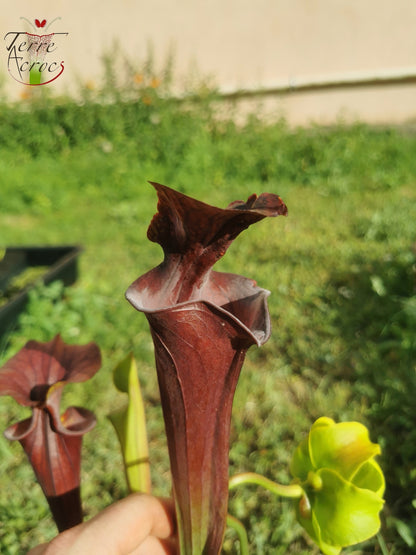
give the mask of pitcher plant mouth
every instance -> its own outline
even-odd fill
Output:
[[[253,344],[260,346],[269,339],[271,332],[270,320],[268,316],[267,301],[270,291],[258,287],[255,281],[233,274],[211,271],[206,294],[203,300],[195,301],[183,301],[172,306],[152,307],[151,300],[145,288],[143,290],[139,279],[130,286],[126,293],[126,298],[137,310],[149,315],[155,315],[173,308],[186,310],[190,311],[199,304],[203,304],[224,317],[232,320],[245,331],[252,340]],[[229,297],[225,303],[224,299],[219,299],[222,305],[215,302],[215,297],[211,294],[216,287],[224,294],[224,287],[232,282],[236,290],[229,293],[240,294],[240,298]],[[260,322],[252,320],[254,315],[261,315]]]
[[[52,341],[44,343],[31,340],[0,369],[0,395],[11,395],[19,404],[32,408],[32,416],[9,427],[4,433],[6,438],[20,442],[31,464],[40,485],[47,499],[59,531],[72,527],[82,521],[82,512],[80,492],[80,475],[82,436],[95,426],[95,416],[91,411],[78,407],[69,407],[62,415],[59,410],[64,384],[84,381],[92,377],[101,366],[101,357],[99,349],[95,343],[80,346],[66,345],[58,334]]]
[[[212,267],[224,254],[235,238],[250,225],[269,216],[286,215],[288,210],[279,196],[268,193],[250,196],[247,202],[235,201],[224,209],[213,207],[160,184],[152,183],[158,194],[158,211],[151,221],[147,234],[149,239],[160,244],[165,255],[161,264],[134,281],[125,294],[127,299],[137,310],[145,313],[149,323],[155,348],[156,365],[168,443],[180,540],[181,553],[195,555],[204,553],[214,555],[221,550],[227,513],[229,430],[234,392],[247,349],[252,345],[261,345],[270,337],[270,319],[267,304],[268,291],[257,286],[255,281],[235,274],[212,271]]]

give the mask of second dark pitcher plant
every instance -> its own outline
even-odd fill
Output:
[[[212,267],[224,254],[232,242],[244,229],[268,216],[287,215],[287,208],[279,196],[267,193],[250,196],[247,202],[235,201],[225,209],[213,207],[159,184],[153,183],[158,195],[158,210],[148,229],[148,240],[161,244],[165,257],[161,264],[136,280],[127,290],[126,297],[137,310],[144,312],[149,322],[155,348],[155,356],[172,472],[181,553],[186,555],[217,554],[221,549],[227,516],[229,436],[232,403],[237,382],[247,349],[252,345],[262,345],[270,337],[270,320],[266,300],[269,292],[257,286],[255,281],[238,275],[213,271]]]

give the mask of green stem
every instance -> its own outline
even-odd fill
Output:
[[[249,555],[249,550],[248,539],[246,531],[244,525],[236,518],[228,514],[227,517],[227,526],[235,531],[238,537],[240,544],[240,555]]]
[[[378,542],[383,555],[389,555],[389,551],[383,537],[380,532],[376,535]]]
[[[279,484],[268,479],[261,475],[250,472],[246,473],[243,473],[232,476],[229,481],[229,490],[233,489],[242,484],[252,484],[259,485],[279,496],[290,498],[300,498],[305,493],[301,486],[297,484],[285,485]]]

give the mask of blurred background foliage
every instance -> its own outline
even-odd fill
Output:
[[[154,493],[170,495],[169,468],[150,336],[145,319],[124,300],[124,291],[133,280],[162,261],[160,248],[146,240],[146,229],[156,209],[156,195],[147,181],[158,181],[218,207],[263,191],[279,193],[289,207],[289,217],[266,221],[242,234],[216,269],[244,274],[272,292],[269,303],[274,332],[264,348],[250,350],[237,390],[232,421],[231,472],[254,471],[287,484],[291,480],[287,467],[295,447],[318,416],[326,415],[338,420],[359,420],[370,427],[372,440],[382,444],[381,464],[388,480],[382,533],[391,554],[414,553],[416,537],[416,441],[414,400],[416,396],[416,156],[416,136],[413,125],[399,128],[339,124],[333,127],[290,128],[283,119],[263,120],[260,104],[242,119],[237,105],[221,103],[214,88],[199,80],[181,99],[170,93],[171,63],[158,73],[149,60],[138,69],[125,61],[126,75],[116,83],[107,59],[102,84],[83,84],[78,100],[53,97],[40,87],[15,104],[0,104],[0,245],[83,244],[78,282],[68,289],[59,282],[33,288],[28,306],[15,327],[0,339],[0,365],[30,339],[48,341],[58,332],[70,343],[98,342],[103,354],[103,368],[91,382],[68,387],[63,401],[95,410],[99,423],[84,439],[83,492],[86,518],[127,493],[116,436],[105,416],[125,400],[112,386],[111,369],[131,350],[136,357],[147,410]],[[19,447],[0,437],[0,553],[18,554],[56,534],[47,506]],[[291,505],[253,487],[231,494],[230,511],[246,524],[253,554],[317,553],[296,523]],[[3,428],[28,413],[4,397],[0,401],[0,419]],[[378,544],[373,540],[345,551],[352,553],[380,553]],[[230,531],[224,543],[224,553],[239,553]]]

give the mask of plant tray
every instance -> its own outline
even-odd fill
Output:
[[[31,246],[29,247],[7,247],[4,256],[0,261],[0,336],[13,327],[18,316],[24,309],[27,302],[30,289],[37,283],[41,282],[48,284],[55,280],[60,280],[66,285],[72,285],[78,277],[78,257],[82,249],[78,246],[53,246],[39,247]]]

